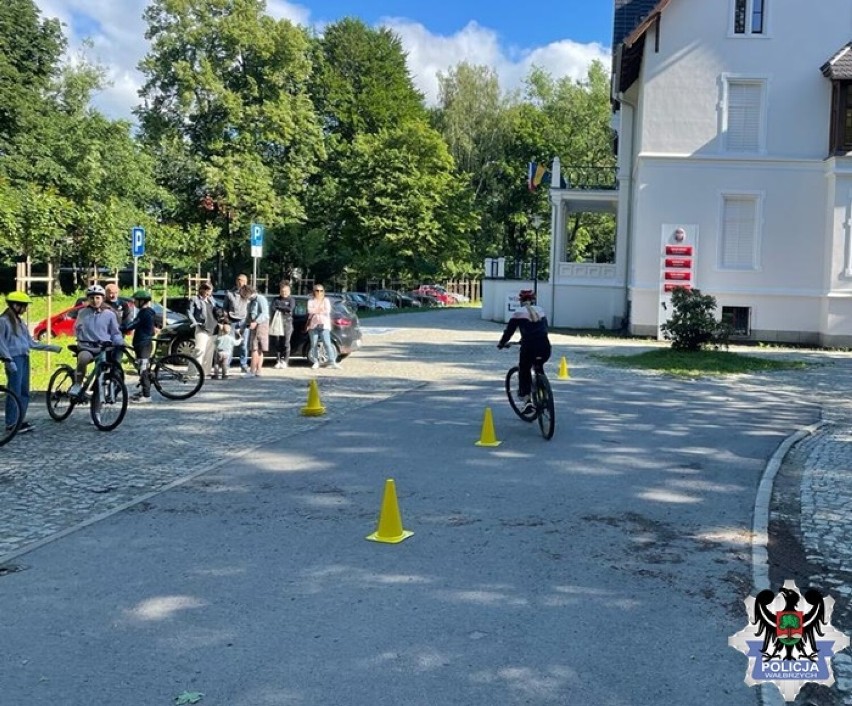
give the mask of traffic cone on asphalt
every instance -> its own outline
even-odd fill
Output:
[[[564,355],[561,359],[558,375],[558,379],[564,380],[565,379],[570,379],[570,375],[568,367],[567,360]]]
[[[317,382],[315,379],[310,381],[308,391],[307,404],[301,410],[301,414],[304,416],[320,416],[325,414],[325,408],[321,405]]]
[[[386,479],[384,492],[380,514],[376,531],[365,538],[368,540],[383,543],[398,543],[413,535],[412,531],[403,530],[403,527],[393,479]]]
[[[483,420],[480,439],[476,443],[475,445],[493,447],[499,446],[501,442],[497,440],[493,421],[492,412],[490,407],[486,407]]]

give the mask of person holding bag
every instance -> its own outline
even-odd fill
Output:
[[[272,320],[270,326],[270,335],[275,337],[275,349],[277,356],[276,369],[283,369],[288,367],[291,350],[291,339],[293,328],[293,313],[295,306],[295,301],[291,294],[290,284],[287,280],[280,282],[279,295],[271,303]]]
[[[306,329],[309,335],[311,344],[310,357],[313,361],[312,368],[316,369],[320,367],[318,356],[318,345],[320,336],[326,351],[328,364],[337,370],[340,366],[336,361],[336,354],[330,338],[331,322],[331,301],[325,298],[324,285],[316,284],[313,290],[313,295],[307,302],[308,319],[306,325]]]

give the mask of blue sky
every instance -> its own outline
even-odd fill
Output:
[[[613,0],[563,0],[553,4],[503,0],[430,0],[415,2],[408,0],[267,0],[267,12],[274,17],[287,19],[320,32],[325,25],[347,16],[357,16],[372,26],[386,26],[398,34],[408,55],[408,66],[415,83],[431,104],[437,99],[437,72],[444,72],[461,61],[489,65],[497,71],[505,91],[517,90],[532,64],[542,66],[555,76],[583,77],[591,60],[609,61],[613,7]],[[129,118],[143,79],[135,67],[148,50],[142,13],[149,0],[34,0],[45,16],[59,18],[64,24],[71,58],[80,53],[83,41],[88,39],[93,47],[84,53],[105,67],[111,85],[95,98],[95,105],[111,118]]]
[[[451,35],[460,30],[471,21],[493,29],[509,44],[525,47],[542,46],[558,40],[569,39],[583,43],[597,42],[604,45],[610,45],[612,30],[613,0],[564,0],[554,3],[533,3],[516,0],[474,0],[419,2],[408,0],[315,0],[301,4],[310,7],[315,17],[332,20],[347,15],[355,15],[372,25],[387,17],[400,17],[419,22],[436,34]]]

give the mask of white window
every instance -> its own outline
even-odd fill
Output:
[[[733,0],[732,13],[732,28],[734,36],[751,36],[755,35],[762,36],[766,34],[766,10],[769,0]]]
[[[725,82],[725,102],[723,129],[725,136],[725,147],[728,152],[745,153],[758,153],[764,150],[765,94],[766,80],[754,79],[727,78]]]
[[[756,194],[722,194],[722,223],[719,256],[719,268],[726,269],[752,270],[757,269],[758,233],[760,218],[761,196]]]

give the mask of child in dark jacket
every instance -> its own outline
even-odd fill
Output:
[[[131,396],[131,401],[138,403],[151,403],[151,393],[150,360],[152,355],[156,330],[154,310],[150,306],[151,294],[145,290],[138,290],[133,296],[137,312],[136,317],[124,327],[125,331],[133,330],[133,337],[132,341],[141,383],[141,391]]]

